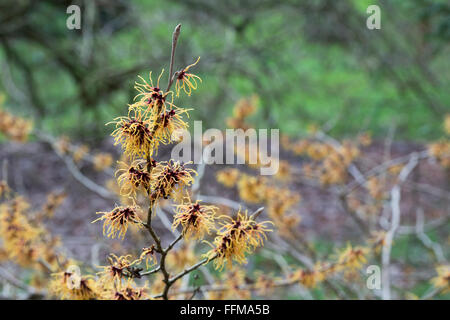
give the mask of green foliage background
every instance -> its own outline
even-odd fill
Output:
[[[177,23],[182,23],[182,32],[178,48],[176,68],[180,68],[201,56],[200,64],[195,69],[203,80],[199,90],[190,98],[181,98],[180,105],[196,108],[191,118],[206,121],[206,126],[222,128],[233,104],[240,98],[255,94],[260,96],[260,111],[253,121],[257,127],[276,127],[293,136],[302,135],[310,123],[328,127],[334,136],[350,136],[369,129],[375,136],[385,137],[388,129],[395,126],[397,138],[413,140],[430,140],[441,136],[442,115],[450,111],[449,73],[450,6],[447,1],[403,1],[395,0],[377,1],[382,13],[382,30],[367,30],[366,25],[368,0],[319,1],[299,1],[251,0],[241,1],[173,0],[129,1],[7,1],[2,4],[0,29],[2,72],[1,90],[8,96],[7,107],[34,118],[39,126],[55,134],[67,134],[85,139],[98,139],[110,132],[103,124],[122,113],[134,95],[133,84],[139,74],[145,77],[150,69],[157,74],[162,67],[168,68],[171,32]],[[66,7],[77,3],[82,9],[82,31],[66,29]]]

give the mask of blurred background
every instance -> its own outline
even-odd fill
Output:
[[[276,1],[272,0],[218,1],[199,0],[139,1],[47,1],[5,0],[0,4],[1,90],[8,93],[6,106],[33,118],[38,126],[57,134],[63,133],[89,140],[103,138],[109,131],[103,124],[122,112],[134,95],[133,84],[137,74],[146,76],[150,70],[167,69],[171,33],[175,24],[183,23],[183,35],[178,46],[176,67],[188,65],[201,55],[196,71],[204,81],[195,96],[180,103],[195,107],[193,118],[205,121],[208,127],[224,127],[223,119],[238,99],[255,93],[261,98],[260,111],[254,120],[256,126],[279,128],[285,133],[295,136],[301,135],[309,124],[329,126],[332,135],[345,136],[368,130],[381,137],[394,123],[401,139],[426,140],[439,137],[442,117],[449,107],[449,70],[450,6],[446,0],[376,1],[382,7],[381,30],[366,29],[367,8],[373,1],[359,0]],[[77,3],[82,9],[82,30],[68,30],[66,26],[66,7]]]
[[[62,238],[67,254],[78,260],[102,265],[108,252],[128,252],[134,243],[109,240],[101,236],[101,225],[91,225],[97,211],[110,210],[117,197],[110,194],[108,183],[113,175],[114,163],[95,156],[107,154],[119,159],[120,147],[112,147],[111,128],[104,124],[127,112],[127,106],[136,94],[134,82],[139,74],[146,79],[150,70],[157,75],[162,68],[169,69],[171,37],[175,24],[182,23],[182,29],[176,52],[175,71],[200,59],[193,70],[203,81],[193,96],[182,95],[176,105],[192,109],[189,122],[202,119],[204,128],[227,129],[227,121],[242,98],[258,97],[257,110],[247,120],[254,128],[278,128],[285,139],[299,142],[318,130],[338,141],[355,140],[365,136],[366,141],[359,144],[364,155],[357,165],[364,175],[379,164],[401,157],[406,161],[391,162],[404,165],[410,154],[424,151],[429,143],[444,139],[443,120],[450,111],[450,3],[445,0],[376,0],[381,9],[381,30],[368,30],[366,10],[373,0],[238,0],[222,1],[200,0],[152,0],[142,1],[106,0],[67,1],[61,0],[1,0],[0,5],[0,93],[4,100],[2,109],[33,122],[34,133],[27,144],[17,144],[0,135],[0,160],[2,176],[15,191],[28,197],[35,208],[45,205],[49,192],[68,196],[54,217],[47,222],[49,229]],[[408,290],[419,296],[427,294],[436,263],[445,264],[449,241],[450,165],[439,160],[422,163],[402,202],[404,235],[395,241],[393,255],[396,260],[394,282],[401,290],[396,297],[405,298]],[[310,242],[320,258],[326,259],[350,240],[362,243],[360,233],[351,218],[344,214],[346,203],[329,189],[354,186],[351,169],[349,177],[334,185],[310,184],[294,175],[286,187],[302,199],[292,210],[302,218],[298,230]],[[239,203],[246,202],[240,190],[226,188],[215,181],[220,168],[209,166],[199,192],[204,195],[221,196]],[[417,207],[424,207],[426,220],[434,222],[427,237],[442,247],[439,254],[422,243],[414,232]],[[282,159],[291,165],[292,172],[306,170],[303,166],[313,157],[291,149],[282,151]],[[66,8],[73,4],[80,5],[81,13],[81,30],[68,30]],[[376,183],[363,202],[382,217],[385,198],[376,199]],[[275,270],[278,266],[266,263],[267,254],[258,254],[249,264],[248,270]],[[324,298],[329,293],[318,289],[312,293],[282,292],[276,298]],[[65,142],[72,143],[72,160],[53,152]],[[348,298],[367,298],[372,293],[353,292],[350,284]],[[85,176],[99,184],[86,186]],[[389,191],[393,181],[388,182],[379,187]],[[247,203],[250,209],[258,208],[261,203]],[[170,236],[163,224],[156,228]],[[375,230],[378,226],[374,221],[367,223]]]

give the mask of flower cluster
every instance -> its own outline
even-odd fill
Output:
[[[257,150],[248,144],[234,150],[247,166],[216,171],[216,180],[228,189],[223,195],[207,195],[203,192],[210,187],[208,179],[205,186],[200,184],[205,172],[201,166],[194,170],[191,163],[160,159],[165,153],[162,147],[178,139],[180,131],[188,129],[189,109],[177,107],[177,98],[184,94],[190,96],[202,81],[192,70],[200,60],[173,73],[173,51],[167,85],[162,88],[163,70],[154,83],[151,72],[147,80],[141,77],[134,85],[138,93],[123,115],[114,119],[111,134],[122,152],[115,170],[108,170],[115,161],[111,154],[102,152],[91,154],[87,145],[74,145],[64,136],[52,143],[57,152],[72,168],[90,162],[95,170],[104,171],[101,175],[115,177],[106,184],[117,203],[112,210],[101,211],[93,222],[99,222],[114,251],[106,257],[106,263],[82,264],[65,257],[58,238],[50,234],[44,224],[64,201],[65,192],[52,192],[42,206],[35,210],[26,199],[15,194],[4,180],[0,180],[0,261],[9,260],[24,268],[38,270],[25,285],[45,289],[41,293],[64,299],[92,299],[129,300],[182,298],[191,299],[199,295],[211,299],[249,299],[253,297],[277,297],[277,289],[292,286],[289,294],[309,297],[358,298],[367,294],[364,267],[391,249],[391,261],[396,260],[394,247],[400,243],[394,232],[394,186],[401,188],[402,199],[411,200],[407,192],[426,190],[429,194],[422,197],[418,204],[423,207],[426,197],[446,198],[446,192],[429,186],[411,175],[405,179],[405,172],[413,165],[437,165],[438,171],[448,173],[449,155],[450,114],[444,120],[444,136],[425,150],[379,163],[376,153],[365,153],[372,142],[371,133],[363,132],[354,139],[335,140],[314,124],[307,127],[307,137],[293,138],[282,135],[281,143],[288,160],[278,160],[278,172],[272,176],[259,176],[251,172],[263,166]],[[415,228],[405,211],[396,235],[417,232],[425,250],[430,250],[442,264],[436,267],[436,276],[429,280],[431,295],[449,293],[450,272],[438,244],[419,234],[422,221],[426,232],[445,223],[445,219],[424,222],[418,213]],[[342,246],[340,237],[335,242],[307,241],[312,238],[311,230],[325,221],[348,227],[343,218],[345,214],[364,236],[364,240]],[[231,117],[226,120],[229,128],[251,129],[250,119],[257,111],[258,97],[238,100]],[[30,129],[23,123],[13,130],[15,118],[0,110],[0,131],[22,142]],[[310,192],[317,189],[337,204],[322,203]],[[327,214],[299,215],[313,205]],[[253,254],[256,271],[242,266]],[[225,197],[231,193],[247,204],[243,210],[241,204]],[[199,258],[200,246],[206,243],[211,247]],[[222,273],[201,267],[209,263]],[[270,235],[270,244],[266,250],[260,250]],[[257,219],[262,211],[271,221]],[[260,268],[262,257],[271,257],[269,261]],[[391,291],[395,297],[405,294],[396,289]],[[249,163],[256,151],[257,163]],[[438,217],[439,213],[434,205],[432,215]],[[249,209],[265,206],[249,214]],[[107,190],[99,193],[108,198]],[[409,208],[402,203],[400,209]],[[162,226],[168,230],[161,234]]]
[[[176,229],[178,225],[181,225],[183,234],[186,240],[192,237],[198,239],[203,239],[206,234],[210,234],[215,227],[215,218],[217,207],[214,206],[202,205],[198,199],[193,204],[189,196],[187,196],[182,204],[176,206],[175,210],[175,214],[173,222],[173,229]]]
[[[294,210],[301,199],[299,195],[290,191],[288,187],[278,185],[279,180],[277,176],[273,179],[266,177],[252,176],[233,168],[218,171],[216,178],[218,182],[229,188],[236,186],[241,199],[249,203],[265,204],[269,217],[272,219],[279,231],[288,236],[293,236],[292,232],[301,221],[301,217]]]
[[[129,224],[133,224],[138,226],[142,226],[142,222],[139,217],[138,213],[139,207],[135,206],[129,206],[125,207],[121,206],[116,206],[113,210],[106,212],[99,212],[96,214],[101,214],[101,217],[93,221],[94,222],[104,220],[103,229],[103,233],[109,237],[113,238],[117,236],[122,239],[124,238],[128,228]]]
[[[197,89],[197,81],[202,81],[201,78],[194,74],[188,72],[190,68],[195,66],[198,62],[200,60],[200,56],[194,63],[186,67],[176,74],[176,81],[175,88],[177,96],[179,96],[180,91],[182,90],[189,96],[191,95],[192,91]]]
[[[150,72],[149,80],[140,77],[140,81],[135,83],[135,89],[139,92],[132,103],[128,107],[128,115],[115,118],[112,122],[115,126],[112,133],[115,145],[121,145],[123,153],[116,172],[117,188],[112,187],[120,196],[121,204],[110,211],[98,212],[100,217],[92,222],[103,221],[103,234],[109,237],[124,239],[130,225],[146,228],[154,243],[143,248],[136,259],[131,259],[132,255],[117,256],[113,254],[109,257],[109,265],[101,267],[96,284],[96,298],[125,300],[149,298],[149,294],[161,294],[166,300],[169,296],[168,287],[174,288],[178,286],[170,281],[167,265],[180,271],[194,263],[196,257],[192,240],[203,240],[212,234],[216,234],[212,250],[205,254],[208,260],[215,260],[216,266],[223,266],[225,260],[230,262],[234,260],[242,263],[246,261],[246,255],[263,245],[269,222],[256,222],[254,217],[238,212],[236,219],[223,215],[218,215],[218,207],[206,204],[198,200],[194,191],[190,193],[186,189],[193,185],[197,172],[190,168],[191,163],[183,163],[170,159],[166,161],[156,159],[160,145],[168,144],[176,140],[177,133],[189,127],[184,117],[188,117],[189,109],[181,108],[175,105],[174,98],[183,92],[189,96],[202,80],[190,72],[198,61],[170,75],[168,88],[164,91],[161,87],[162,71],[155,83]],[[162,241],[151,224],[152,218],[158,211],[162,214],[168,210],[168,202],[172,202],[173,213],[172,230],[182,229],[176,241],[164,249]],[[139,287],[134,280],[145,274],[157,273],[151,288]],[[251,111],[243,104],[238,117],[246,117]],[[147,214],[147,221],[143,222],[143,206],[148,205]],[[174,250],[174,245],[181,239],[185,240],[180,248]],[[251,192],[252,182],[246,186],[247,193]],[[219,219],[223,225],[219,228],[215,227]],[[170,90],[172,84],[175,84],[175,92]],[[151,270],[156,263],[160,265]],[[98,159],[97,163],[104,163]]]
[[[443,293],[450,292],[450,266],[448,265],[441,265],[436,268],[437,276],[432,279],[432,283],[433,283],[435,287],[442,291]]]
[[[33,212],[28,201],[23,197],[15,195],[0,205],[0,232],[3,244],[3,250],[7,257],[23,267],[33,267],[39,270],[43,270],[51,266],[56,266],[58,261],[63,261],[64,257],[57,252],[60,245],[60,240],[49,232],[41,221],[41,217],[37,212]]]
[[[272,223],[270,221],[260,222],[256,222],[252,216],[248,216],[248,213],[239,211],[237,214],[236,218],[227,217],[228,222],[222,222],[222,226],[218,231],[217,235],[212,246],[214,248],[204,255],[209,259],[215,259],[214,263],[217,269],[222,269],[227,263],[231,268],[233,259],[234,260],[241,264],[242,263],[246,263],[246,255],[253,252],[258,247],[263,245],[263,241],[267,238],[265,233],[273,230],[268,229],[267,225]]]
[[[0,101],[0,132],[4,135],[9,139],[14,141],[24,143],[27,139],[33,128],[33,122],[24,118],[13,115],[5,110],[1,109],[2,105],[2,101]]]
[[[446,168],[450,168],[450,141],[447,139],[430,144],[428,149],[430,154],[440,163],[442,167]]]
[[[193,177],[197,174],[194,170],[186,167],[186,164],[184,164],[171,160],[167,162],[159,162],[153,170],[152,172],[151,199],[154,204],[159,199],[165,199],[172,198],[179,199],[183,188],[191,185],[194,181]]]
[[[253,96],[248,99],[242,99],[237,102],[233,109],[233,116],[226,119],[226,123],[229,127],[237,129],[243,129],[245,130],[251,127],[247,122],[248,118],[256,112],[259,99],[257,96]]]

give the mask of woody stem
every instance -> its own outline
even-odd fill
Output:
[[[168,92],[173,83],[174,79],[173,69],[174,65],[175,52],[178,39],[181,29],[181,24],[178,24],[175,28],[172,39],[172,46],[170,62],[169,74],[168,85],[166,92]]]

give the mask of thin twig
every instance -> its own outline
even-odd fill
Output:
[[[412,156],[416,157],[420,160],[425,159],[430,157],[429,151],[425,150],[418,153],[417,152],[413,152],[410,154],[403,156],[384,162],[377,166],[372,168],[364,174],[364,181],[354,181],[346,186],[345,190],[345,194],[348,195],[360,186],[365,184],[369,178],[377,175],[384,172],[390,167],[398,165],[409,162]]]
[[[48,135],[38,131],[35,131],[34,134],[42,140],[50,145],[58,156],[62,159],[66,166],[69,171],[76,180],[84,186],[91,191],[96,193],[103,198],[111,200],[116,200],[117,196],[105,188],[99,185],[90,179],[81,172],[75,164],[72,158],[66,156],[59,152],[56,147],[54,138]]]
[[[201,200],[207,203],[226,206],[235,210],[243,209],[243,210],[247,209],[246,206],[239,203],[235,201],[222,197],[218,196],[213,196],[197,194],[197,199]]]
[[[443,252],[442,248],[439,244],[434,242],[425,234],[424,229],[424,214],[423,209],[419,208],[417,211],[416,216],[416,234],[419,240],[423,243],[425,247],[429,248],[434,254],[438,262],[442,264],[446,263],[446,259]]]
[[[421,298],[421,300],[427,300],[431,299],[436,296],[440,294],[442,292],[442,288],[433,288],[432,290],[424,294]]]
[[[45,293],[37,290],[34,287],[30,286],[23,282],[18,279],[8,271],[4,268],[0,266],[0,277],[2,278],[12,285],[27,292],[27,293],[35,295],[35,294],[45,296]]]
[[[264,211],[264,207],[261,207],[257,209],[250,217],[250,218],[254,220]]]
[[[401,171],[398,177],[398,181],[391,191],[391,205],[392,217],[391,226],[387,233],[386,232],[385,242],[382,249],[382,263],[383,267],[382,278],[382,298],[385,300],[390,300],[391,298],[390,267],[390,263],[392,244],[396,232],[400,224],[400,219],[401,213],[400,209],[401,191],[401,184],[406,181],[406,180],[409,175],[417,165],[419,158],[417,154],[413,154],[410,158],[409,162]]]
[[[141,276],[148,275],[150,275],[156,273],[160,271],[160,266],[157,267],[149,271],[144,272],[140,273]]]
[[[172,278],[169,279],[164,290],[164,292],[154,297],[155,298],[160,298],[167,299],[168,291],[173,284],[179,279],[203,265],[217,258],[217,255],[214,256],[210,258],[205,258],[198,262],[192,266],[184,270]]]

